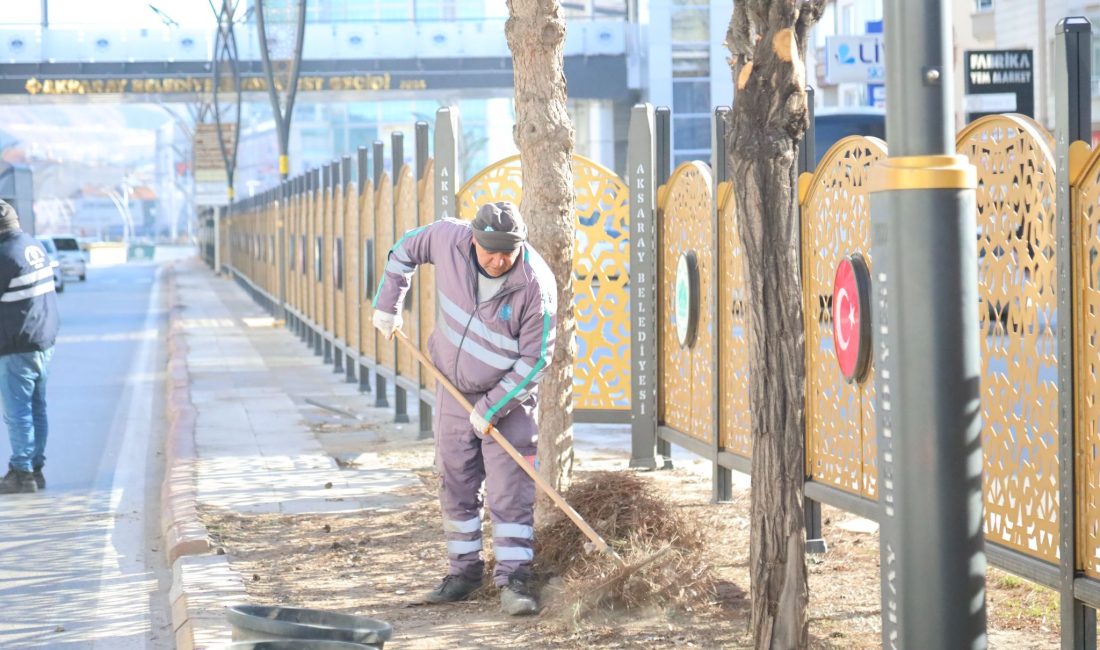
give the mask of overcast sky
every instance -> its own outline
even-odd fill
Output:
[[[196,27],[212,27],[217,24],[208,0],[112,0],[47,0],[50,24],[70,26],[81,25],[109,25],[120,28],[162,27],[166,22],[149,6],[152,5],[181,26]],[[0,14],[0,25],[25,24],[41,24],[42,0],[10,0],[3,3],[3,10]],[[216,7],[221,7],[221,0],[213,0]],[[239,0],[243,10],[245,0]]]

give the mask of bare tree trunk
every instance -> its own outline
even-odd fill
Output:
[[[735,194],[739,232],[743,247],[750,325],[750,410],[753,435],[750,564],[754,644],[757,649],[785,650],[808,647],[808,577],[804,558],[803,467],[805,354],[800,267],[800,224],[795,207],[797,144],[808,127],[803,58],[806,31],[819,17],[824,0],[739,0],[735,5],[726,39],[737,91],[731,115],[731,133],[727,153]]]
[[[574,131],[567,110],[563,52],[566,29],[558,0],[508,0],[509,17],[505,31],[513,59],[516,121],[513,133],[521,158],[523,189],[521,212],[528,223],[531,242],[553,271],[558,287],[556,346],[553,360],[540,384],[539,471],[552,484],[562,490],[567,485],[573,466],[573,434],[572,427],[574,340],[575,323],[572,280],[575,200],[571,162],[574,145]],[[541,497],[537,509],[540,514],[553,505]]]

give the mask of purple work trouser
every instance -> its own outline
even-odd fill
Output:
[[[442,478],[441,505],[451,573],[479,581],[483,575],[481,510],[483,505],[481,487],[485,483],[490,514],[493,522],[493,546],[496,562],[493,579],[498,587],[507,584],[509,576],[516,572],[527,572],[533,559],[533,512],[535,492],[534,482],[503,448],[487,436],[483,441],[475,436],[468,413],[441,387],[437,392],[435,427],[437,442],[436,462]],[[514,409],[495,425],[499,432],[530,462],[534,463],[537,441],[535,414],[521,406]]]

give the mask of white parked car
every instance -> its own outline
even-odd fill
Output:
[[[57,248],[57,257],[61,267],[62,274],[69,277],[76,277],[82,282],[86,280],[86,272],[87,260],[84,253],[81,249],[77,237],[69,235],[54,235],[50,237]]]
[[[50,261],[50,265],[53,271],[55,287],[55,291],[59,293],[64,291],[64,279],[58,258],[57,249],[53,241],[48,237],[36,237],[45,250]]]

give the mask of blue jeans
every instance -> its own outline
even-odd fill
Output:
[[[53,353],[51,348],[44,351],[11,354],[0,356],[0,400],[3,404],[4,420],[7,425],[12,452],[10,465],[17,470],[28,471],[44,465],[48,431],[46,397],[46,387],[49,363]]]

